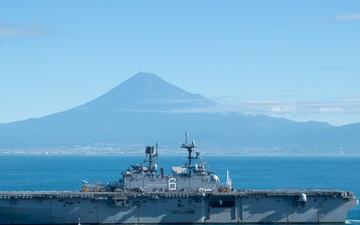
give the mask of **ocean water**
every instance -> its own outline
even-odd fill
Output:
[[[201,158],[209,164],[209,169],[216,172],[222,182],[226,183],[226,171],[229,170],[235,189],[269,190],[280,189],[332,189],[350,191],[354,192],[356,196],[360,199],[360,156],[337,155],[333,156],[247,156],[236,155],[232,156],[205,156]],[[90,182],[110,182],[121,178],[121,171],[125,170],[131,165],[143,163],[144,156],[102,155],[0,155],[0,191],[68,191],[79,190],[83,180]],[[184,154],[175,156],[160,156],[158,160],[159,169],[163,165],[166,174],[170,174],[170,165],[183,165],[187,160]],[[349,212],[347,223],[360,224],[360,206],[358,206]]]

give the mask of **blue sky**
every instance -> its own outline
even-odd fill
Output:
[[[192,93],[197,93],[220,102],[222,111],[240,112],[246,114],[262,114],[299,121],[321,121],[336,125],[341,125],[360,122],[360,1],[264,1],[88,1],[49,1],[1,0],[0,8],[0,123],[36,118],[69,109],[94,99],[139,72],[152,72],[169,82]]]

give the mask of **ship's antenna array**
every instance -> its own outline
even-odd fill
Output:
[[[193,148],[196,148],[195,141],[191,141],[193,142],[190,144],[188,144],[188,132],[185,132],[185,144],[182,144],[181,148],[186,148],[188,151],[188,165],[186,166],[188,170],[188,174],[190,175],[191,173],[192,167],[193,169],[192,163],[192,159],[197,159],[199,158],[199,154],[197,152],[196,157],[194,157],[192,156]]]
[[[157,167],[158,149],[158,142],[156,142],[156,151],[154,155],[154,146],[147,146],[145,151],[146,155],[144,162],[148,162],[149,163],[148,167],[149,171],[152,175],[154,172],[157,177]]]

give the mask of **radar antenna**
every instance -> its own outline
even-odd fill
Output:
[[[152,176],[155,172],[156,177],[157,175],[157,158],[159,157],[158,154],[158,142],[156,142],[156,149],[155,147],[156,152],[154,154],[154,146],[147,146],[145,151],[146,157],[144,161],[149,163],[148,168],[149,171]]]
[[[192,159],[198,159],[199,157],[199,153],[196,154],[196,157],[194,157],[192,156],[193,148],[196,148],[195,142],[193,140],[191,144],[188,144],[188,132],[185,132],[185,144],[182,144],[181,148],[186,148],[188,152],[188,165],[186,166],[188,170],[188,174],[191,175],[191,171],[193,167],[192,164]]]

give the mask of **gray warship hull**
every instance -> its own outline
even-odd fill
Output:
[[[357,200],[352,192],[329,190],[276,190],[268,191],[234,190],[228,170],[226,176],[226,186],[222,186],[219,178],[214,172],[209,170],[206,162],[201,160],[199,151],[193,154],[193,150],[196,146],[194,141],[188,143],[188,134],[185,132],[186,142],[180,147],[188,150],[187,162],[183,165],[171,167],[172,175],[165,175],[163,166],[158,172],[157,160],[158,156],[158,145],[145,147],[145,164],[131,165],[128,169],[122,172],[122,178],[111,183],[89,183],[83,180],[83,185],[79,192],[0,192],[0,224],[77,224],[170,224],[207,223],[211,224],[222,223],[230,224],[237,223],[345,223],[348,211],[357,205]]]
[[[357,200],[351,192],[316,190],[276,190],[270,191],[238,190],[227,192],[208,192],[204,191],[192,192],[181,191],[165,192],[0,192],[0,224],[127,224],[155,224],[188,223],[300,223],[345,223],[348,211],[357,205]]]

